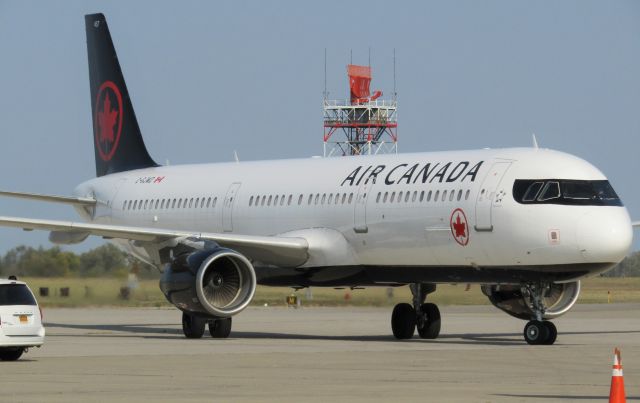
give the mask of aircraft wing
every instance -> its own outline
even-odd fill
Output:
[[[222,246],[235,249],[253,259],[266,263],[284,266],[297,266],[303,264],[308,258],[308,242],[304,238],[296,237],[258,236],[223,233],[189,232],[163,229],[63,221],[0,216],[0,226],[21,228],[25,230],[45,230],[79,235],[81,237],[91,235],[100,236],[107,239],[114,238],[138,241],[142,243],[154,243],[158,244],[180,238],[189,238],[212,241]]]
[[[71,197],[67,196],[49,195],[33,193],[19,192],[4,191],[0,191],[0,196],[4,196],[25,199],[40,201],[51,202],[75,205],[84,206],[95,206],[96,200],[91,198]]]
[[[640,221],[634,221],[636,222],[632,222],[632,227],[640,227]]]

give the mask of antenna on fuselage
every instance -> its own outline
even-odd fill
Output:
[[[240,161],[236,150],[234,150],[234,159],[236,163],[239,163]]]
[[[532,143],[534,149],[538,149],[539,148],[535,133],[532,133],[532,141],[533,145]]]

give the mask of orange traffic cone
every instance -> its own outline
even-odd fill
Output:
[[[620,351],[617,347],[614,350],[614,358],[610,391],[610,395],[609,400],[610,403],[626,403],[625,393],[624,388],[624,382],[622,366],[621,361]]]

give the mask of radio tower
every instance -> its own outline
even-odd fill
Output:
[[[337,156],[388,153],[397,153],[397,117],[396,113],[397,105],[395,89],[395,51],[394,53],[394,92],[392,100],[381,100],[382,91],[375,91],[371,96],[369,87],[372,77],[370,66],[364,66],[349,64],[347,68],[350,90],[350,99],[345,101],[327,100],[326,83],[326,53],[325,57],[325,90],[323,99],[324,121],[324,157]]]

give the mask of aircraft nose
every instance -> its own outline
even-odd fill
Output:
[[[603,262],[618,263],[627,255],[631,247],[633,234],[631,223],[627,210],[623,207],[596,207],[600,210],[594,210],[584,215],[580,221],[577,230],[577,237],[578,245],[585,259],[591,262]]]

